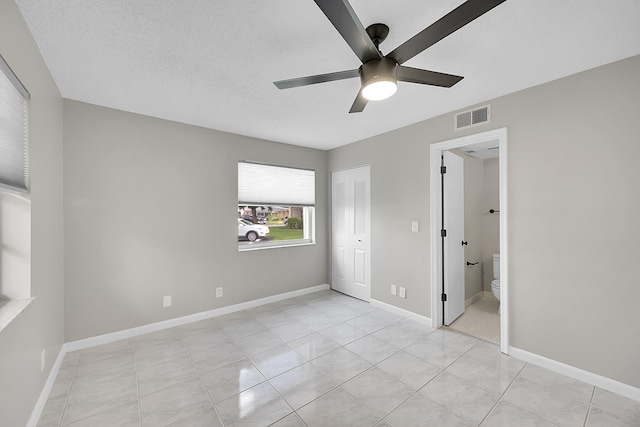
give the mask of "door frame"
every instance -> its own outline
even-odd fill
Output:
[[[432,327],[439,329],[442,325],[442,305],[440,300],[442,277],[442,263],[440,229],[441,194],[440,183],[440,164],[442,152],[445,151],[491,140],[498,140],[499,150],[499,189],[500,211],[500,254],[501,258],[500,275],[500,303],[501,311],[500,316],[501,338],[500,348],[502,353],[508,354],[509,346],[509,299],[508,295],[509,283],[508,270],[509,262],[508,239],[507,160],[507,127],[436,143],[430,145],[430,220],[431,304],[431,315]]]

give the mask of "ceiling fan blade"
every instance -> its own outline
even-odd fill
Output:
[[[362,96],[362,91],[360,90],[349,112],[350,113],[357,113],[362,112],[367,104],[368,100]]]
[[[351,70],[303,77],[273,82],[275,86],[280,89],[285,89],[327,82],[351,78],[359,77],[359,69]]]
[[[362,63],[382,57],[381,53],[377,49],[373,42],[347,0],[314,0],[318,6],[358,57]]]
[[[445,87],[451,87],[463,79],[463,77],[454,75],[403,66],[397,66],[397,80],[402,81],[436,86]]]
[[[464,3],[392,51],[387,56],[393,58],[400,64],[404,63],[439,41],[507,0],[469,0]]]

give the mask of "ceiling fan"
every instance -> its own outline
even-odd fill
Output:
[[[388,26],[381,23],[370,25],[365,29],[347,0],[314,0],[363,64],[357,69],[284,80],[273,82],[278,89],[285,89],[357,77],[361,77],[361,88],[349,112],[354,113],[363,111],[368,101],[386,99],[397,91],[397,81],[416,83],[444,87],[452,87],[464,77],[426,70],[401,65],[426,49],[507,0],[469,0],[438,20],[386,55],[381,54],[379,46],[385,39],[389,32]]]

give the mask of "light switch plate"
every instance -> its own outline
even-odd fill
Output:
[[[169,296],[164,296],[163,299],[163,308],[166,308],[171,306],[172,304],[172,298],[169,294]]]
[[[392,283],[391,288],[391,294],[393,295],[397,295],[397,289],[396,285],[393,285]]]
[[[412,221],[412,223],[411,228],[412,232],[419,232],[419,222],[417,221]]]
[[[406,299],[406,288],[402,287],[399,287],[399,296]]]

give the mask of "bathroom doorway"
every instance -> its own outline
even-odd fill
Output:
[[[493,257],[485,253],[488,247],[499,248],[500,258],[500,285],[497,291],[500,298],[500,316],[487,316],[488,321],[499,322],[500,346],[502,353],[508,353],[508,270],[507,221],[508,217],[507,192],[507,129],[503,128],[434,144],[430,148],[431,260],[432,269],[431,280],[431,316],[433,327],[440,328],[445,322],[443,314],[448,311],[447,304],[469,307],[467,318],[477,315],[477,311],[489,313],[493,309],[497,310],[498,301],[492,295],[490,283],[493,276]],[[447,207],[447,201],[443,202],[443,183],[446,177],[441,175],[443,154],[451,152],[459,157],[468,159],[469,173],[478,173],[477,168],[486,161],[489,175],[497,173],[499,186],[493,201],[497,206],[488,206],[486,201],[480,203],[482,211],[478,212],[477,207],[469,206],[471,210],[477,213],[476,226],[471,222],[465,221],[473,226],[464,231],[464,238],[453,243],[462,244],[466,250],[464,270],[469,283],[463,284],[472,295],[458,292],[451,295],[444,295],[443,289],[452,289],[460,285],[445,284],[449,277],[447,259],[447,254],[442,249],[452,245],[443,234],[452,235],[448,230],[443,233],[443,213]],[[489,242],[484,242],[477,222],[484,220],[495,229],[494,243],[491,236],[487,236]],[[472,198],[477,188],[472,187],[467,190],[469,203],[479,203]],[[451,324],[457,330],[456,321],[463,330],[465,313]],[[474,318],[471,322],[465,321],[469,324],[478,322]],[[485,337],[477,335],[489,341],[494,341]]]

